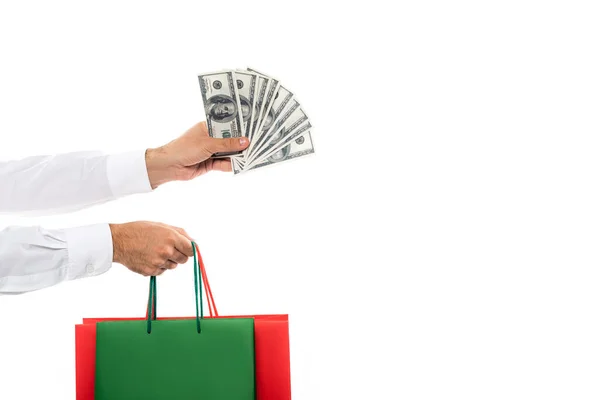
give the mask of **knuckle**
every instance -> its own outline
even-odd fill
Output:
[[[209,158],[212,154],[216,152],[216,150],[209,144],[204,144],[199,147],[199,148],[198,152],[201,159],[205,160]]]
[[[158,259],[159,258],[164,258],[166,255],[166,246],[160,246],[156,248],[155,253]]]
[[[236,149],[239,147],[240,139],[238,138],[229,138],[227,143],[228,147],[232,149]]]
[[[211,148],[212,152],[226,152],[232,149],[236,149],[238,147],[236,143],[239,143],[239,139],[235,138],[229,138],[225,139],[215,139],[210,143],[212,144]]]
[[[189,235],[185,229],[181,228],[177,228],[178,233],[186,237],[187,239],[189,236]]]
[[[165,259],[172,255],[173,246],[171,245],[163,245],[159,250],[159,252],[158,253],[161,258]]]
[[[216,139],[208,137],[203,140],[199,143],[199,149],[205,156],[213,153],[217,151],[218,143],[218,139]]]
[[[165,259],[163,258],[157,258],[153,260],[151,264],[152,264],[153,267],[160,267],[165,264]]]

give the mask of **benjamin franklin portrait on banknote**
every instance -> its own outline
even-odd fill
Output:
[[[278,162],[285,159],[289,154],[290,152],[290,145],[288,145],[272,154],[271,156],[267,158],[267,160],[274,163],[274,162]]]
[[[240,95],[240,104],[244,123],[248,122],[249,121],[252,114],[252,112],[250,102],[246,97]]]
[[[225,123],[232,121],[236,117],[237,113],[237,108],[234,100],[230,97],[226,95],[219,94],[209,98],[207,101],[206,110],[206,115],[216,122]]]
[[[271,127],[274,121],[274,113],[272,109],[270,109],[266,117],[265,116],[265,121],[263,126],[262,129],[263,132],[267,132]]]

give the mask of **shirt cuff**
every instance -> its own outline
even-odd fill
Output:
[[[69,261],[68,273],[67,279],[70,280],[99,275],[104,273],[109,270],[112,265],[113,255],[112,233],[108,224],[97,224],[67,229],[65,229]]]
[[[133,151],[124,153],[109,155],[107,159],[107,177],[112,193],[115,198],[133,194],[150,192],[152,190],[147,170],[146,161],[146,150],[142,151]]]

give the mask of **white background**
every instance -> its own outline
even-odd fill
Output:
[[[315,156],[239,176],[214,173],[189,183],[169,184],[150,194],[135,196],[67,215],[38,218],[2,217],[1,226],[13,224],[65,227],[91,223],[154,220],[185,227],[201,245],[221,314],[289,313],[294,399],[592,399],[600,398],[600,211],[599,111],[600,101],[599,14],[593,2],[564,1],[432,2],[366,2],[362,5],[297,2],[170,1],[36,2],[14,1],[0,4],[0,156],[4,159],[89,149],[113,152],[163,145],[204,117],[196,73],[249,66],[276,76],[297,95],[314,124]],[[74,325],[84,316],[143,316],[147,280],[117,265],[104,275],[21,296],[0,298],[0,399],[74,399]],[[192,273],[188,264],[159,278],[161,315],[193,315]]]

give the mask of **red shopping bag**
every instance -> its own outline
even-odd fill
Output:
[[[246,318],[251,317],[255,319],[255,361],[257,400],[291,400],[290,359],[288,315],[223,316],[219,317],[201,256],[196,247],[202,279],[204,285],[209,308],[209,318]],[[147,318],[84,318],[83,323],[75,326],[76,368],[76,400],[94,400],[94,393],[96,348],[96,322],[126,320],[143,320]],[[170,317],[161,319],[191,319],[195,317]]]

